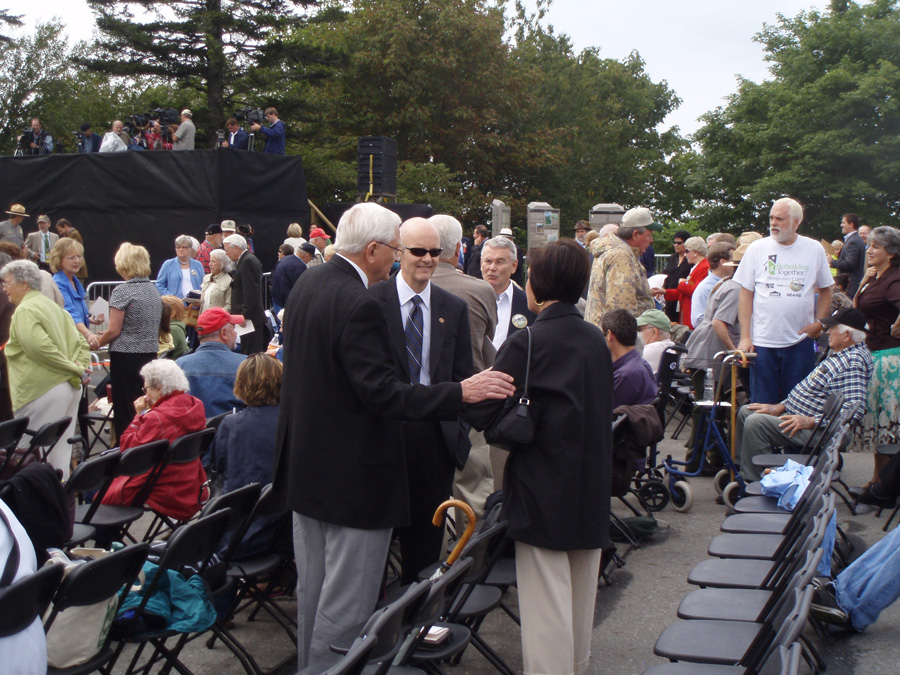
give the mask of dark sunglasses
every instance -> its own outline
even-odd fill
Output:
[[[404,247],[404,249],[416,257],[424,257],[427,253],[433,258],[438,258],[442,252],[442,248],[433,248],[429,249],[416,247]]]
[[[675,244],[673,245],[680,245],[684,244],[684,242],[679,240],[675,240],[673,243]]]

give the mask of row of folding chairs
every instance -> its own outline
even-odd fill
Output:
[[[504,521],[487,522],[468,543],[459,558],[448,568],[444,566],[435,568],[429,577],[400,590],[399,596],[382,604],[357,635],[350,635],[340,642],[331,646],[332,650],[345,656],[325,672],[331,675],[351,675],[365,672],[369,675],[406,674],[419,672],[441,673],[438,663],[446,661],[456,663],[470,643],[503,674],[514,675],[515,671],[503,661],[477,631],[485,615],[499,605],[502,591],[488,582],[492,568],[505,543],[508,524]],[[429,631],[433,627],[448,635],[443,642],[435,646],[427,646]]]
[[[712,540],[708,549],[709,559],[701,562],[689,572],[688,582],[701,588],[690,593],[681,601],[677,613],[680,620],[663,630],[654,647],[654,653],[671,661],[644,671],[650,675],[670,675],[684,673],[799,673],[801,656],[813,673],[825,668],[817,651],[803,634],[814,590],[812,583],[822,557],[826,530],[834,514],[835,496],[831,488],[839,460],[839,450],[849,431],[847,426],[832,436],[815,458],[809,484],[792,511],[780,509],[776,498],[759,495],[746,497],[737,502],[734,513],[722,523],[722,533]]]

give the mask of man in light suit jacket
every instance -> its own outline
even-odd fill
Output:
[[[837,260],[832,259],[829,265],[849,275],[850,279],[846,295],[852,299],[856,293],[866,268],[866,245],[858,233],[860,225],[859,217],[853,213],[847,213],[842,217],[841,228],[845,239]]]
[[[493,291],[486,282],[476,277],[459,273],[455,267],[462,241],[462,226],[456,218],[445,214],[437,214],[428,219],[438,231],[442,248],[441,257],[432,277],[432,283],[461,299],[467,304],[474,368],[478,371],[493,365],[496,352],[491,341],[497,325],[496,303]],[[487,499],[494,491],[494,478],[489,446],[485,441],[483,433],[473,428],[468,431],[471,447],[466,465],[457,471],[454,480],[453,496],[470,505],[478,518],[482,517]],[[482,228],[482,235],[487,236],[487,229],[482,224],[476,228],[476,238],[482,243],[478,228]]]
[[[35,262],[43,269],[49,269],[50,252],[58,240],[60,236],[49,231],[51,223],[50,218],[46,215],[39,215],[37,219],[38,231],[31,233],[26,237],[25,244],[29,259]]]
[[[263,279],[261,262],[248,249],[246,239],[240,235],[232,234],[223,240],[225,253],[235,263],[234,278],[232,287],[231,306],[232,313],[242,315],[253,323],[254,331],[241,335],[241,351],[246,355],[265,351],[273,335],[273,330],[265,314],[263,294]]]
[[[401,225],[402,258],[400,272],[391,279],[374,286],[371,291],[381,302],[386,316],[397,377],[414,383],[460,382],[474,373],[468,322],[468,310],[464,301],[430,283],[430,279],[441,255],[440,238],[434,226],[423,218],[412,218]],[[410,498],[410,526],[399,529],[402,563],[401,584],[414,583],[420,571],[440,559],[444,531],[431,523],[436,508],[451,495],[454,471],[465,465],[469,452],[468,424],[458,420],[437,422],[407,422],[404,435]],[[420,335],[412,316],[414,304],[418,302],[424,336]],[[410,349],[414,342],[421,352],[411,356]]]
[[[426,386],[398,380],[383,305],[367,290],[369,285],[386,279],[400,250],[399,217],[378,204],[367,202],[355,205],[342,215],[336,237],[336,254],[328,263],[311,268],[300,277],[289,296],[285,310],[284,375],[276,440],[275,497],[294,511],[294,544],[298,575],[298,666],[325,669],[339,658],[328,647],[341,635],[359,629],[371,615],[377,601],[393,528],[409,525],[409,497],[401,425],[403,419],[456,420],[465,401],[510,397],[514,392],[509,376],[493,371],[479,373],[459,383],[447,382]],[[321,424],[322,402],[335,414],[336,424]]]

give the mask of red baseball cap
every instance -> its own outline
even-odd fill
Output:
[[[329,239],[329,235],[320,227],[317,227],[312,229],[309,235],[309,239],[320,237],[325,239]]]
[[[199,335],[203,336],[211,334],[219,330],[227,324],[242,324],[245,320],[242,315],[231,315],[222,308],[218,307],[214,307],[205,311],[198,317],[197,326],[197,331]]]

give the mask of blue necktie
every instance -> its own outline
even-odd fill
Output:
[[[420,380],[423,339],[424,332],[423,327],[423,312],[421,308],[422,298],[416,294],[412,299],[413,306],[408,317],[405,328],[405,332],[410,382],[417,385]]]

